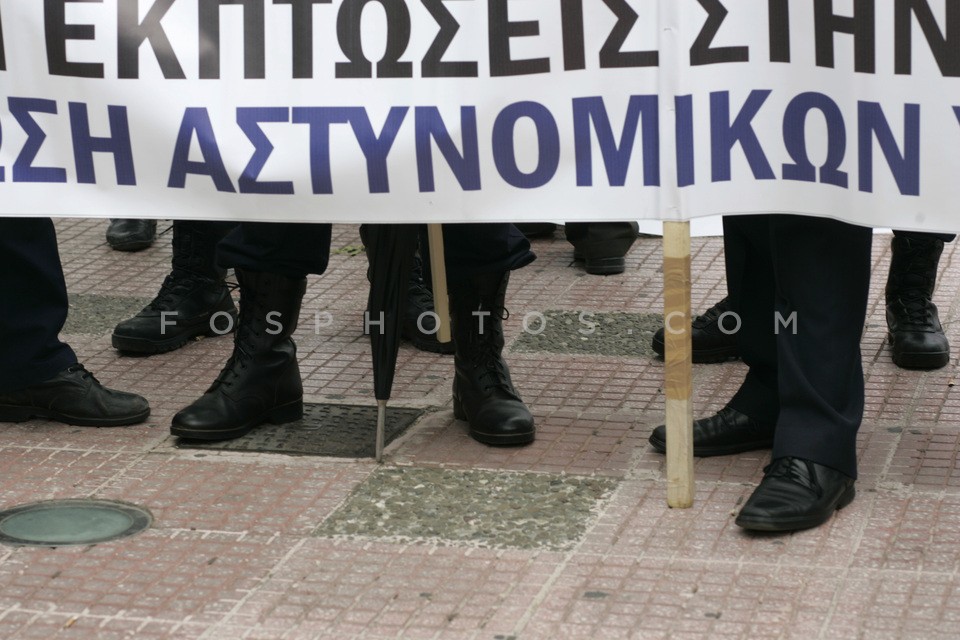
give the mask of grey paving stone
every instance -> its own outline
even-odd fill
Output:
[[[136,314],[150,302],[149,298],[92,294],[70,294],[68,316],[63,332],[70,335],[101,335],[112,332],[117,323]]]
[[[542,317],[528,316],[524,329],[512,347],[514,351],[596,355],[623,357],[655,357],[650,343],[654,333],[662,326],[662,316],[657,314],[547,310]]]
[[[316,532],[317,536],[349,535],[430,539],[477,544],[490,547],[530,549],[567,549],[581,539],[596,510],[617,485],[615,479],[534,473],[513,473],[473,470],[466,471],[425,468],[394,468],[379,470],[357,488],[349,500],[333,514]]]

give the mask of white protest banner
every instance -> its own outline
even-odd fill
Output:
[[[830,216],[865,225],[943,231],[960,229],[950,206],[960,198],[960,161],[952,151],[960,140],[960,0],[324,0],[0,0],[0,214],[349,222],[687,219],[721,213],[791,212]]]

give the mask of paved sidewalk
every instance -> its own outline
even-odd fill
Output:
[[[496,449],[472,441],[451,410],[452,358],[402,347],[391,407],[419,410],[419,419],[389,446],[383,466],[369,459],[181,447],[168,433],[171,416],[205,390],[230,352],[230,338],[203,339],[177,352],[146,358],[119,358],[110,345],[111,326],[152,298],[169,264],[170,231],[146,252],[124,255],[105,246],[105,220],[60,220],[57,224],[73,310],[65,334],[89,369],[105,384],[144,394],[154,412],[146,425],[112,429],[77,428],[45,422],[0,425],[0,509],[38,500],[86,497],[125,501],[150,509],[152,528],[132,538],[91,546],[52,549],[0,546],[0,638],[379,638],[516,640],[570,638],[918,638],[960,638],[960,390],[955,385],[956,361],[936,372],[901,371],[891,363],[885,340],[882,291],[890,256],[887,236],[878,236],[874,248],[875,275],[863,346],[868,402],[859,440],[858,498],[822,528],[789,535],[752,535],[733,525],[736,510],[762,476],[765,452],[696,461],[697,499],[691,510],[667,509],[663,459],[649,448],[645,437],[663,419],[662,362],[650,356],[649,338],[662,304],[659,238],[638,239],[622,276],[586,276],[561,235],[533,243],[540,259],[514,275],[508,295],[508,356],[515,380],[538,422],[538,439],[529,447]],[[355,226],[335,226],[329,273],[311,279],[296,337],[309,401],[335,407],[373,404],[368,345],[359,319],[366,299],[365,263]],[[725,294],[721,239],[693,239],[693,307],[701,311]],[[699,417],[719,409],[738,386],[745,368],[738,362],[695,366],[695,412]],[[960,347],[960,279],[954,242],[945,250],[935,299],[955,351]],[[543,312],[548,327],[538,336],[522,331],[541,328],[531,312]],[[580,313],[597,331],[584,336]]]

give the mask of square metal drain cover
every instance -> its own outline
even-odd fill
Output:
[[[377,410],[375,406],[305,403],[303,420],[281,425],[264,424],[242,437],[231,440],[212,442],[180,438],[177,442],[178,448],[283,453],[287,454],[353,458],[374,457]],[[388,444],[399,436],[425,412],[419,409],[387,407],[384,443]]]

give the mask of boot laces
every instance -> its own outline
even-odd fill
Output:
[[[799,458],[785,457],[774,461],[763,469],[766,478],[781,478],[806,488],[821,498],[823,491],[818,481],[813,462]],[[797,466],[796,462],[803,463],[807,472],[805,476]]]
[[[209,285],[213,282],[208,278],[186,270],[175,269],[165,277],[157,296],[149,303],[147,308],[156,311],[170,311],[176,309],[181,299],[198,288]]]
[[[720,316],[727,311],[727,298],[725,298],[700,315],[696,316],[692,321],[692,328],[702,329],[718,321]]]
[[[910,289],[902,292],[897,299],[897,303],[904,318],[905,323],[911,325],[925,325],[929,324],[932,313],[931,302],[927,297],[924,292],[919,289]]]
[[[408,292],[408,302],[418,309],[434,309],[433,295],[425,285],[422,280],[413,280],[412,278]]]
[[[237,328],[234,334],[234,347],[233,352],[214,382],[214,387],[221,383],[229,387],[240,374],[240,371],[245,370],[254,350],[254,341],[261,336],[261,330],[256,321],[257,313],[254,307],[258,306],[253,295],[247,293],[241,288],[239,316],[237,322]],[[235,288],[239,285],[231,285]]]
[[[499,345],[503,343],[502,321],[509,319],[509,311],[504,307],[489,309],[492,317],[497,317],[501,322],[497,323],[484,324],[484,335],[476,335],[476,340],[474,344],[476,367],[483,369],[477,379],[482,382],[484,391],[500,389],[512,394],[513,388],[509,380],[505,363],[502,357],[502,349]]]

